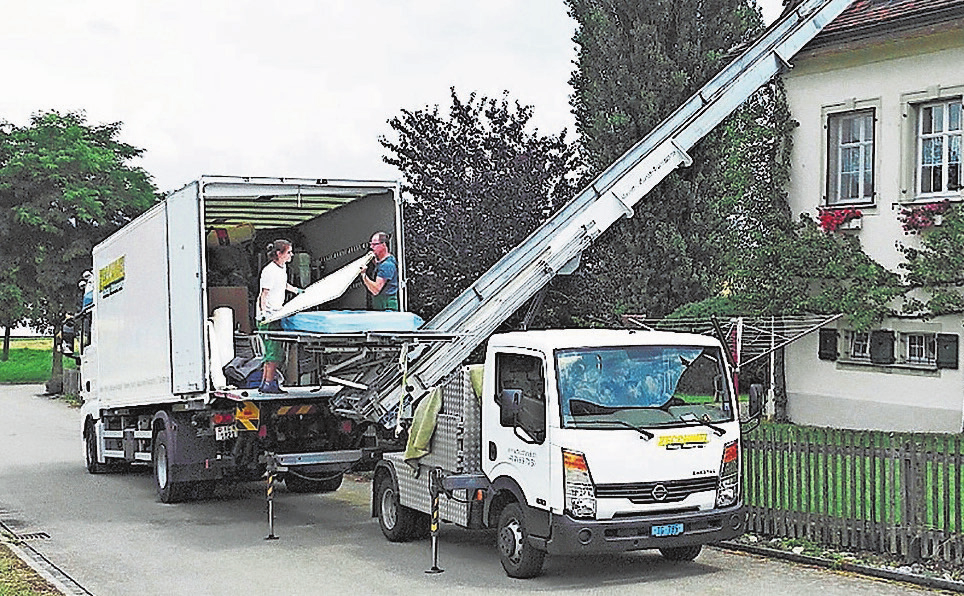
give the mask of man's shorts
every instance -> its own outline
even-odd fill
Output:
[[[280,342],[262,337],[265,349],[263,361],[268,362],[273,362],[281,364],[285,361],[285,352],[284,345]],[[282,331],[280,321],[273,321],[269,323],[258,322],[257,327],[259,331]]]

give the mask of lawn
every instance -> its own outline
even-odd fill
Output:
[[[54,588],[28,566],[17,557],[13,553],[6,545],[0,543],[0,596],[59,596],[60,592]]]
[[[12,338],[8,361],[0,361],[0,383],[43,383],[50,379],[52,359],[51,355],[52,339],[48,337],[39,337],[35,338]],[[71,358],[64,358],[64,368],[72,368],[76,366]]]

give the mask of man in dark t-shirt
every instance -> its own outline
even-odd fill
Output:
[[[376,232],[372,237],[370,243],[370,249],[375,256],[376,266],[374,279],[368,277],[364,269],[360,273],[361,280],[373,297],[372,302],[373,310],[394,311],[399,311],[398,292],[398,265],[394,256],[390,254],[388,244],[390,237],[386,232]]]

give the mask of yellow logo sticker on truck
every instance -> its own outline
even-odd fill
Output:
[[[237,424],[239,430],[259,430],[260,409],[254,402],[246,401],[237,407],[235,417]]]
[[[124,261],[125,257],[121,256],[102,268],[98,272],[98,290],[103,299],[119,291],[123,288],[123,282],[125,278],[125,268]]]
[[[669,450],[678,449],[700,448],[708,443],[708,435],[705,433],[693,433],[695,434],[675,435],[667,435],[659,437],[658,446],[663,447]]]

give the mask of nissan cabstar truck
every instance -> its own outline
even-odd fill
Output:
[[[692,560],[705,544],[735,537],[743,533],[745,517],[740,488],[740,422],[729,369],[720,342],[705,336],[667,332],[572,329],[518,332],[496,335],[489,340],[483,370],[459,369],[442,384],[438,395],[425,398],[439,410],[427,455],[412,458],[408,452],[387,453],[376,467],[373,484],[373,511],[385,536],[393,542],[426,536],[436,492],[440,519],[471,529],[495,528],[501,562],[508,576],[526,578],[539,574],[546,554],[572,555],[655,549],[671,560]],[[415,423],[423,422],[416,410]]]

